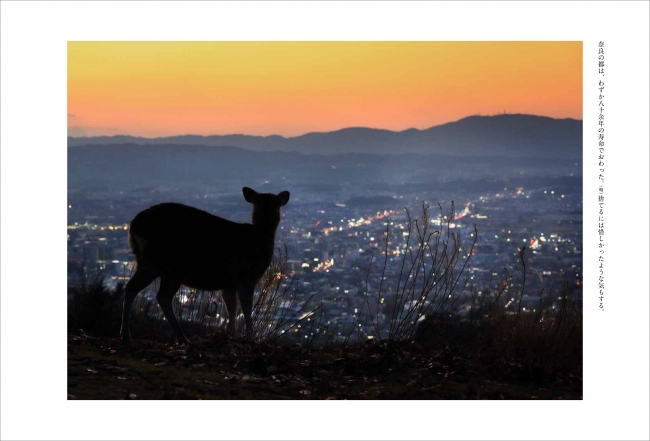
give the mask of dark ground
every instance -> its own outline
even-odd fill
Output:
[[[117,339],[91,337],[80,331],[68,335],[68,399],[518,399],[582,399],[582,379],[571,374],[546,376],[541,381],[521,366],[478,362],[475,356],[466,356],[463,351],[449,346],[437,349],[426,348],[414,342],[390,345],[386,342],[371,342],[339,348],[314,349],[265,342],[255,343],[245,341],[214,338],[196,342],[188,349],[151,340],[134,340],[128,348]]]

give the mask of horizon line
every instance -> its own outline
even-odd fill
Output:
[[[450,121],[420,129],[419,128],[411,127],[401,130],[394,130],[376,127],[360,126],[349,126],[327,131],[310,131],[299,135],[287,136],[277,134],[261,135],[255,135],[240,133],[213,134],[205,135],[188,133],[162,136],[155,136],[151,137],[127,134],[104,135],[88,136],[67,136],[67,138],[78,139],[103,138],[112,138],[121,136],[154,140],[175,137],[186,137],[191,136],[204,138],[214,136],[246,136],[262,138],[279,137],[285,139],[297,138],[311,134],[333,133],[353,129],[360,129],[377,130],[395,133],[400,133],[412,130],[423,131],[442,126],[459,122],[466,119],[474,117],[489,117],[512,116],[531,116],[559,120],[567,120],[582,121],[584,120],[569,117],[563,118],[557,118],[552,116],[521,113],[514,113],[502,112],[504,113],[482,115],[482,114],[474,114],[463,117],[457,120]],[[75,127],[84,127],[82,126],[70,126],[68,129]]]

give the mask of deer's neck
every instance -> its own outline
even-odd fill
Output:
[[[256,230],[261,241],[261,248],[266,252],[273,254],[275,240],[275,236],[278,224],[259,223],[253,222],[253,228]]]

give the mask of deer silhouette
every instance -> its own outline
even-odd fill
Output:
[[[189,344],[173,312],[172,301],[181,285],[197,289],[213,291],[219,290],[228,312],[228,321],[231,334],[236,336],[237,299],[238,295],[245,319],[248,338],[253,337],[252,309],[255,286],[270,264],[274,250],[275,233],[280,221],[280,208],[288,203],[290,195],[286,190],[278,194],[258,193],[249,187],[243,187],[244,199],[253,205],[252,224],[233,222],[192,207],[176,203],[165,203],[153,206],[137,214],[131,223],[129,231],[129,243],[136,258],[136,271],[125,288],[121,335],[124,342],[130,342],[129,326],[131,306],[136,296],[156,279],[160,278],[157,300],[179,343]]]

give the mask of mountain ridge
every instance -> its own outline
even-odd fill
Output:
[[[582,158],[582,120],[568,118],[562,119],[524,114],[503,114],[492,116],[474,115],[425,129],[410,128],[400,131],[363,127],[349,127],[327,132],[311,132],[293,137],[274,135],[263,136],[238,134],[222,135],[180,135],[167,137],[149,138],[124,135],[93,137],[68,137],[68,146],[126,144],[149,145],[175,144],[213,146],[232,146],[260,152],[282,151],[289,152],[332,154],[359,153],[392,154],[406,153],[487,156],[502,155],[516,157],[533,157],[563,156],[570,160]]]

